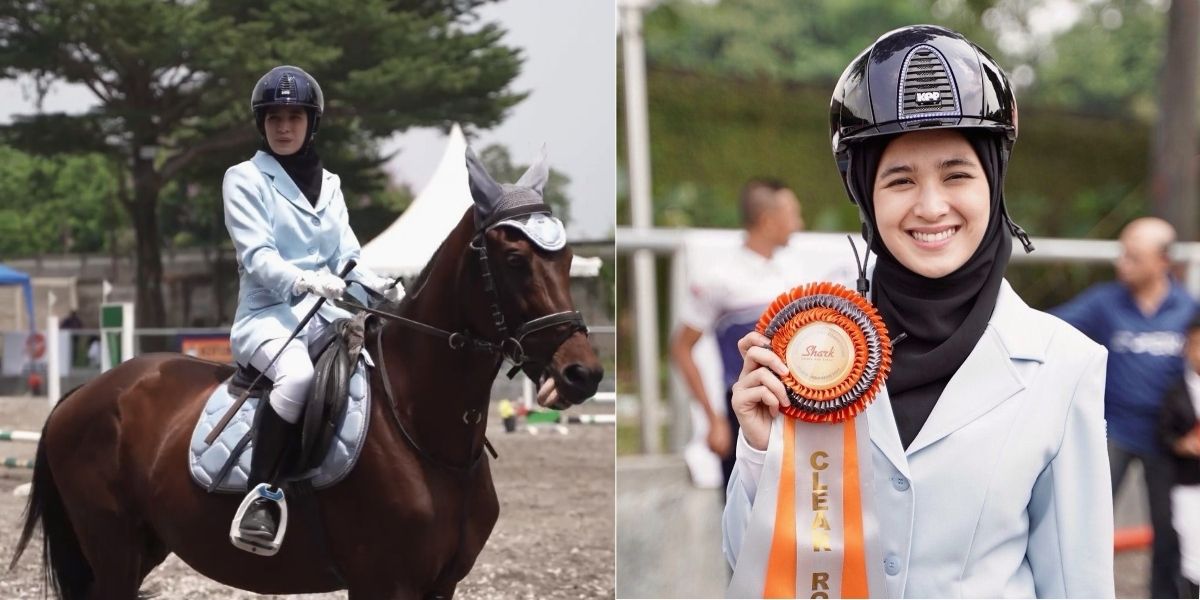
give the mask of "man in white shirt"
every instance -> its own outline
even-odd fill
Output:
[[[739,375],[742,362],[736,342],[753,328],[765,307],[779,294],[802,282],[796,279],[797,265],[786,262],[779,250],[787,245],[791,235],[803,228],[800,203],[794,192],[779,180],[767,178],[756,178],[748,181],[742,188],[739,199],[739,210],[746,234],[744,243],[735,250],[690,268],[687,275],[689,292],[682,304],[680,323],[671,341],[671,359],[682,376],[692,396],[707,416],[708,424],[707,446],[722,459],[724,480],[727,484],[734,461],[733,443],[737,433],[737,421],[729,407],[728,390]],[[705,332],[711,332],[716,338],[724,370],[725,414],[721,414],[710,399],[693,356],[693,349]]]

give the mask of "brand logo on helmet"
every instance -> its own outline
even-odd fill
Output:
[[[918,92],[916,95],[916,103],[920,105],[940,104],[940,91],[927,91],[925,92]]]
[[[279,96],[290,96],[295,87],[295,79],[293,75],[289,73],[285,73],[281,78],[279,86]]]

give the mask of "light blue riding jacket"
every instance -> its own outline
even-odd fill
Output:
[[[223,183],[224,214],[226,226],[235,247],[239,274],[238,306],[231,332],[232,354],[239,364],[248,365],[254,352],[263,342],[289,336],[319,297],[312,294],[294,295],[291,288],[303,271],[317,271],[324,268],[336,274],[350,259],[359,259],[360,245],[349,225],[347,209],[337,175],[324,171],[320,196],[315,206],[311,205],[277,160],[268,153],[259,150],[251,160],[240,163],[227,170]],[[318,313],[328,321],[350,316],[348,312],[326,302]],[[359,265],[346,280],[359,280],[375,276]],[[358,285],[347,289],[358,297]]]
[[[896,598],[1113,598],[1113,515],[1104,413],[1106,350],[1061,320],[1028,307],[1005,280],[987,328],[969,356],[952,377],[921,430],[908,448],[902,447],[886,388],[866,410],[871,447],[875,509],[880,532],[879,563],[886,589],[872,591],[873,596]],[[724,551],[731,564],[736,563],[757,489],[747,461],[763,462],[739,435],[739,457],[730,481],[724,517]]]

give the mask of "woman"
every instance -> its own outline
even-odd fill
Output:
[[[1027,236],[1008,216],[1003,197],[1003,178],[1017,130],[1016,105],[1006,76],[986,53],[954,31],[932,26],[911,26],[885,34],[851,63],[836,86],[831,107],[832,142],[837,163],[852,202],[858,206],[868,245],[877,254],[871,297],[894,340],[892,371],[885,388],[859,419],[868,424],[878,546],[867,565],[882,583],[871,595],[894,597],[1112,597],[1112,513],[1103,413],[1106,351],[1060,320],[1027,307],[1003,278],[1014,235],[1031,251]],[[788,398],[779,377],[787,368],[757,332],[739,341],[745,364],[731,399],[742,429],[724,517],[726,555],[736,568],[761,475],[771,429]]]
[[[319,298],[340,299],[347,286],[337,275],[348,261],[359,258],[360,245],[350,226],[338,176],[324,170],[313,143],[324,109],[324,97],[316,80],[300,68],[280,65],[263,76],[254,87],[250,104],[263,144],[254,157],[227,170],[223,185],[225,221],[235,247],[239,268],[239,302],[231,332],[232,352],[237,363],[258,369],[275,384],[267,403],[262,403],[249,478],[251,496],[259,483],[276,484],[293,426],[302,414],[314,371],[307,345],[330,321],[350,315],[327,302],[294,341],[284,343]],[[278,512],[277,502],[260,495],[248,508],[239,526],[240,536],[270,542],[276,537]],[[347,277],[396,301],[403,295],[402,287],[359,266]]]

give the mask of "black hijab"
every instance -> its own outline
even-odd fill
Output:
[[[914,273],[897,261],[880,239],[873,206],[874,181],[884,149],[896,135],[864,140],[853,153],[848,180],[875,234],[870,247],[877,257],[873,281],[873,298],[893,340],[902,334],[907,336],[894,345],[892,371],[886,383],[903,446],[907,448],[920,431],[949,380],[964,362],[983,334],[993,312],[1011,251],[1012,243],[1003,204],[1003,183],[1005,166],[1001,158],[1001,141],[997,135],[978,130],[960,130],[974,150],[987,177],[990,189],[990,209],[987,229],[976,251],[959,269],[941,278],[933,279]]]
[[[296,153],[289,155],[279,155],[270,148],[262,123],[259,123],[259,130],[263,137],[262,150],[270,154],[277,160],[311,205],[315,207],[321,193],[323,177],[323,166],[320,158],[314,147],[314,134],[315,115],[309,110],[305,144]]]

